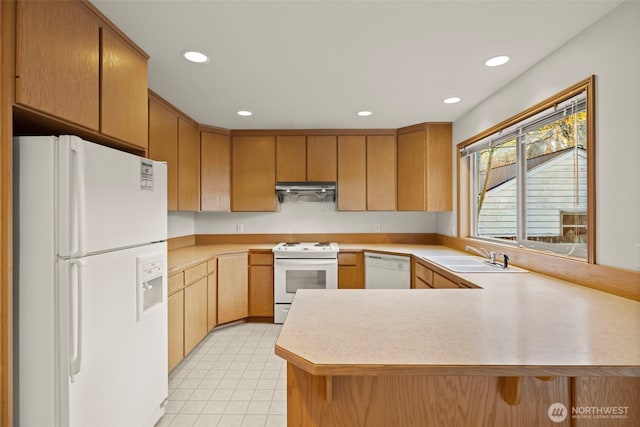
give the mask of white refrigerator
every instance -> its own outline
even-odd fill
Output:
[[[16,425],[23,427],[50,427],[153,426],[163,414],[168,391],[167,360],[167,239],[166,165],[69,136],[54,137],[20,137],[14,139],[15,220],[14,277],[15,408]]]

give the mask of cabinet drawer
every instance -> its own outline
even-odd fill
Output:
[[[207,275],[207,263],[202,263],[184,271],[184,281],[185,285],[191,284],[193,282]]]
[[[250,253],[250,265],[273,265],[273,254],[269,253]]]
[[[431,270],[419,263],[415,263],[415,277],[421,280],[431,287],[433,286],[433,271]]]
[[[183,288],[184,284],[184,276],[183,272],[180,272],[180,273],[173,275],[168,278],[168,294],[170,295],[178,291]]]
[[[357,254],[355,253],[339,253],[338,256],[338,264],[341,265],[357,265]]]
[[[207,264],[207,273],[210,274],[214,273],[216,271],[217,267],[217,259],[215,258],[213,259],[208,261]]]

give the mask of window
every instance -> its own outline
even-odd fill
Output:
[[[593,242],[593,177],[593,111],[589,98],[592,92],[593,78],[588,80],[460,145],[460,169],[466,172],[461,175],[461,197],[469,197],[465,207],[459,211],[468,213],[466,228],[468,237],[491,240],[594,261]]]

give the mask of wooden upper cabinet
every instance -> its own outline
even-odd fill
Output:
[[[400,211],[423,211],[426,209],[425,198],[425,134],[424,129],[410,133],[397,135],[397,209]]]
[[[367,136],[366,168],[367,172],[366,184],[367,188],[367,210],[372,211],[392,211],[396,210],[396,145],[395,136],[391,135],[387,136]]]
[[[308,136],[306,145],[307,153],[307,181],[337,181],[337,136]]]
[[[198,126],[179,116],[178,124],[178,210],[185,211],[199,211],[200,207],[200,134]]]
[[[366,190],[366,136],[338,136],[338,174],[337,178],[338,186],[338,201],[337,208],[341,211],[362,211],[366,210],[366,199],[367,195]]]
[[[306,164],[307,153],[306,146],[306,136],[277,136],[276,141],[276,182],[289,181],[306,181],[307,177]]]
[[[201,131],[201,211],[230,211],[231,181],[231,147],[229,135],[222,134],[206,131]]]
[[[148,141],[147,75],[147,56],[123,35],[118,34],[90,3],[81,1],[18,1],[16,12],[16,103],[47,115],[57,120],[68,133],[69,125],[76,127],[79,133],[97,133],[126,143],[142,150],[146,150]]]
[[[178,116],[176,112],[160,101],[150,97],[149,100],[149,134],[148,157],[155,160],[166,162],[168,171],[167,176],[168,206],[168,210],[173,211],[177,210],[178,204],[177,193],[178,195]]]
[[[148,133],[148,109],[147,104],[148,94],[147,71],[147,58],[137,51],[112,31],[105,27],[102,30],[102,50],[101,54],[102,68],[101,95],[101,133],[133,144],[143,149],[147,149]]]
[[[276,203],[275,186],[276,172],[275,168],[276,158],[276,142],[274,136],[233,136],[232,141],[232,196],[231,203],[232,211],[275,211],[277,207]]]
[[[397,140],[397,163],[398,167],[397,178],[397,210],[402,211],[444,211],[452,209],[452,164],[451,123],[429,123],[423,125],[413,126],[409,132],[399,132]]]
[[[100,25],[80,2],[60,1],[18,1],[17,5],[16,102],[94,131],[99,131],[100,55]],[[146,87],[145,89],[145,111],[146,109]]]
[[[452,125],[449,123],[439,123],[426,125],[426,160],[427,164],[426,173],[426,207],[428,211],[449,211],[453,210],[452,203],[453,192],[452,185]]]

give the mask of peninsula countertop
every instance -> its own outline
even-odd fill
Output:
[[[640,376],[640,303],[530,272],[526,273],[488,273],[458,274],[463,278],[477,284],[481,289],[342,290],[328,291],[301,290],[296,296],[276,344],[276,354],[314,375],[362,375],[395,374],[531,376]]]

